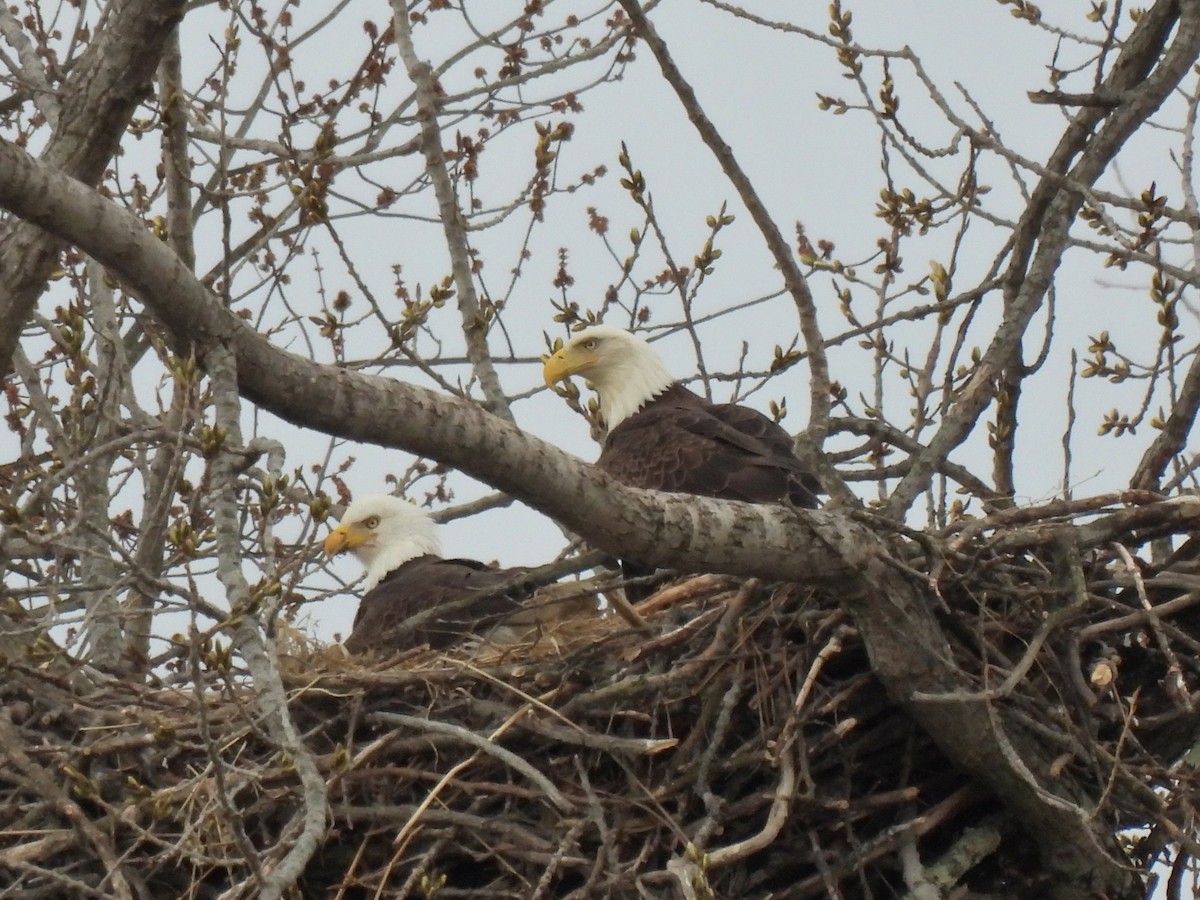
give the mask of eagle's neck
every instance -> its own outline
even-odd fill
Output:
[[[363,561],[366,568],[364,583],[364,590],[368,591],[374,588],[392,572],[408,562],[418,557],[428,555],[441,556],[440,544],[435,535],[431,533],[388,539],[387,535],[381,534],[377,547],[372,548],[369,557],[364,554]]]
[[[677,382],[655,353],[647,348],[645,353],[633,353],[624,358],[615,361],[600,375],[589,375],[599,394],[601,409],[609,432]]]

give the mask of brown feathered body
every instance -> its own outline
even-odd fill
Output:
[[[613,428],[607,436],[596,465],[620,481],[636,487],[757,503],[780,502],[806,508],[816,508],[819,484],[793,454],[792,439],[781,426],[755,409],[734,404],[714,404],[676,382]]]
[[[343,643],[350,653],[394,652],[422,644],[441,649],[462,641],[467,635],[483,635],[522,609],[521,602],[529,596],[529,591],[516,584],[529,570],[525,568],[499,569],[470,559],[445,559],[435,555],[423,555],[405,562],[390,572],[363,596],[354,620],[352,633]]]

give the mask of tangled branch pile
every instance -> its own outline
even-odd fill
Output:
[[[998,735],[1013,722],[1040,740],[1055,764],[1029,774],[1061,802],[1077,803],[1093,826],[1145,870],[1154,856],[1173,857],[1177,879],[1194,847],[1188,833],[1192,794],[1185,767],[1170,765],[1196,741],[1195,687],[1200,684],[1200,584],[1187,543],[1168,560],[1150,565],[1151,540],[1182,529],[1176,507],[1158,503],[1153,515],[1131,509],[1124,546],[1066,516],[1012,517],[1010,527],[964,528],[930,549],[897,545],[905,566],[925,579],[959,666],[979,689],[972,697],[893,698],[877,680],[835,586],[768,585],[703,575],[667,588],[641,605],[649,633],[606,618],[572,635],[542,636],[534,647],[408,653],[390,664],[365,667],[325,649],[283,658],[294,722],[325,781],[325,828],[293,891],[303,897],[886,897],[957,884],[1004,896],[1038,896],[1036,843],[1006,807],[955,768],[910,716],[906,703],[988,703],[995,709]],[[171,688],[110,681],[85,690],[35,658],[6,661],[0,695],[0,871],[16,897],[250,897],[295,845],[307,803],[294,762],[261,727],[253,693],[222,652],[197,648]]]

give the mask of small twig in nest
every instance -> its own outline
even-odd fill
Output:
[[[710,852],[698,852],[690,843],[684,855],[673,858],[667,865],[667,870],[676,880],[685,897],[696,897],[694,885],[710,871],[734,863],[766,848],[775,841],[786,823],[796,787],[794,758],[791,754],[784,754],[780,759],[780,781],[766,822],[759,832],[743,840]]]
[[[1139,569],[1128,549],[1122,543],[1114,542],[1112,546],[1121,558],[1133,580],[1137,595],[1148,618],[1148,622],[1161,651],[1169,662],[1169,667],[1167,688],[1179,704],[1190,712],[1194,708],[1184,674],[1184,669],[1164,632],[1163,624],[1150,601]]]
[[[419,731],[450,735],[464,743],[499,759],[522,774],[544,791],[548,799],[562,812],[570,812],[575,806],[540,772],[518,755],[494,743],[494,738],[507,728],[508,722],[495,732],[491,738],[484,737],[452,723],[436,721],[397,713],[379,712],[371,714],[369,718],[382,724],[399,725]]]

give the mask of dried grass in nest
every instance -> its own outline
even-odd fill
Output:
[[[930,876],[1010,896],[1035,896],[1036,853],[1000,804],[955,769],[872,676],[860,638],[830,589],[691,577],[645,601],[649,634],[601,618],[526,643],[443,653],[412,651],[386,663],[365,664],[293,637],[283,655],[291,712],[328,785],[328,829],[295,895],[313,897],[902,897],[906,868],[916,854]],[[0,880],[15,897],[255,897],[256,874],[269,873],[295,837],[288,831],[301,801],[293,762],[265,736],[251,692],[216,652],[170,689],[113,681],[83,694],[32,661],[6,663],[0,712]],[[1166,765],[1192,742],[1196,719],[1185,688],[1200,684],[1193,604],[1199,584],[1185,569],[1133,571],[1117,555],[1080,560],[1081,585],[1064,580],[1061,567],[1032,552],[1002,554],[985,550],[956,574],[935,572],[939,592],[930,600],[945,604],[942,615],[963,670],[1058,749],[1060,769],[1055,775],[1094,804],[1097,818],[1124,826],[1168,821],[1171,809],[1187,807]],[[1150,787],[1172,787],[1176,807],[1162,807]]]

